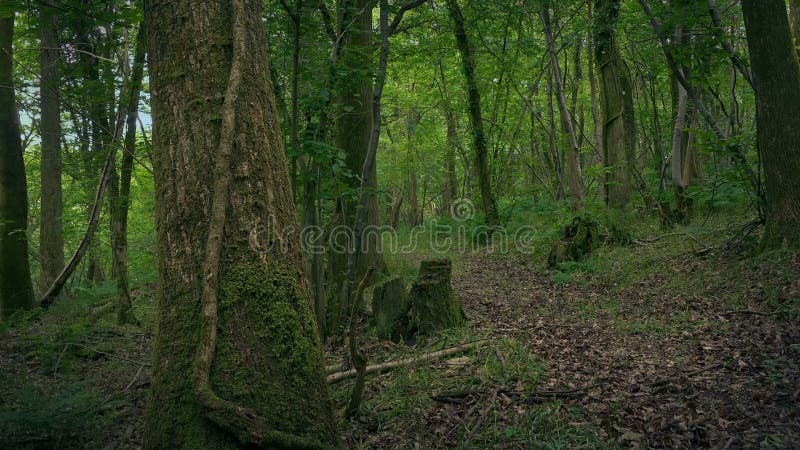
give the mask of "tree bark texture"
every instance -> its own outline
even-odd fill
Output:
[[[793,45],[785,2],[781,0],[743,0],[742,4],[756,92],[757,139],[764,167],[766,204],[765,211],[766,227],[762,243],[764,248],[797,247],[800,243],[800,160],[800,64]]]
[[[15,311],[33,308],[34,302],[33,289],[28,258],[28,241],[27,236],[28,210],[27,187],[18,115],[14,90],[13,63],[14,13],[11,7],[11,2],[3,0],[0,4],[0,319],[6,318]]]
[[[153,138],[160,287],[158,295],[158,331],[156,335],[151,406],[146,417],[146,448],[326,448],[339,446],[324,377],[321,348],[304,271],[295,210],[271,82],[260,1],[246,0],[194,2],[149,0],[145,2],[154,128]]]
[[[42,291],[47,290],[65,265],[62,219],[63,215],[61,139],[60,94],[58,65],[60,56],[59,49],[57,11],[58,1],[43,1],[40,8],[40,84],[41,184],[41,218],[39,242],[39,252],[41,268],[39,284]]]
[[[616,39],[615,27],[619,14],[620,0],[595,0],[594,40],[595,48],[595,57],[599,72],[601,100],[601,108],[603,116],[603,152],[607,173],[605,183],[606,202],[609,206],[617,208],[625,207],[630,201],[632,189],[632,166],[635,162],[636,142],[636,130],[633,103],[632,84],[628,70],[622,58]]]

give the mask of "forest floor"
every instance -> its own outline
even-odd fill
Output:
[[[728,235],[688,227],[666,235],[642,236],[631,246],[602,247],[587,261],[547,270],[540,255],[473,253],[455,257],[454,285],[471,324],[406,346],[379,340],[369,333],[364,346],[371,364],[417,355],[466,342],[478,342],[476,349],[436,361],[368,377],[361,416],[340,426],[348,448],[505,448],[800,448],[800,255],[784,253],[745,257],[742,250],[725,250]],[[36,313],[0,330],[0,448],[139,448],[149,381],[154,308],[152,291],[137,290],[136,311],[143,327],[114,327],[111,316],[91,317],[93,311],[113,294],[112,288],[84,290],[45,313]],[[344,408],[353,380],[332,384],[334,406]],[[328,364],[341,363],[345,347],[327,345]],[[410,267],[427,255],[422,253],[403,263]]]

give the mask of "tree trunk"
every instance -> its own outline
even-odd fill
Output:
[[[608,172],[605,182],[606,203],[613,208],[623,208],[629,203],[632,191],[631,169],[635,160],[636,142],[636,128],[633,108],[632,85],[629,74],[619,50],[614,31],[614,27],[619,14],[620,0],[595,0],[594,42],[596,59],[600,76],[601,103],[603,115],[603,146],[604,162]]]
[[[798,54],[798,57],[800,57],[800,0],[789,0],[790,22],[793,35],[794,47]]]
[[[153,135],[157,230],[160,284],[151,405],[146,418],[146,448],[326,448],[339,446],[323,373],[321,349],[304,271],[294,206],[271,82],[260,0],[198,1],[145,1],[154,127]]]
[[[446,125],[446,142],[445,157],[446,179],[444,185],[442,197],[442,210],[444,214],[451,214],[451,205],[458,197],[458,185],[456,169],[456,149],[459,145],[458,130],[455,114],[451,106],[450,98],[444,66],[442,59],[439,59],[439,73],[441,81],[442,107]]]
[[[595,62],[594,57],[594,37],[589,27],[588,38],[589,43],[588,58],[588,76],[590,84],[590,97],[592,114],[594,125],[594,135],[595,141],[594,143],[599,149],[602,145],[603,128],[599,106],[598,95],[598,91]],[[589,21],[593,17],[592,9],[593,1],[588,1],[587,4]],[[604,187],[602,182],[600,184],[601,189]]]
[[[56,1],[43,2],[40,11],[40,86],[41,180],[41,218],[39,248],[41,270],[39,286],[42,291],[47,290],[65,265],[62,222],[63,208],[62,194],[61,130],[59,77],[58,73],[59,49]]]
[[[563,81],[551,25],[550,12],[547,6],[543,6],[539,10],[545,33],[551,65],[553,72],[553,79],[562,128],[566,129],[569,147],[566,151],[567,169],[567,180],[569,191],[569,196],[572,209],[577,210],[583,206],[584,192],[580,174],[580,167],[578,157],[580,149],[574,123],[569,111],[564,90]]]
[[[797,176],[800,171],[800,62],[793,46],[785,2],[781,0],[743,0],[742,4],[756,92],[757,137],[765,174],[766,226],[762,244],[764,248],[790,247],[795,248],[800,245],[800,181]]]
[[[0,289],[0,319],[6,318],[15,311],[33,308],[34,302],[33,289],[28,258],[28,243],[27,236],[28,214],[27,186],[14,86],[13,63],[14,12],[12,8],[13,2],[2,0],[0,4],[0,219]]]
[[[419,204],[418,179],[419,177],[414,147],[414,134],[421,117],[419,113],[412,109],[406,112],[406,187],[404,190],[407,196],[406,200],[407,210],[406,222],[408,226],[412,228],[420,225],[421,210]]]
[[[346,181],[349,191],[337,201],[333,227],[343,226],[350,232],[351,245],[353,238],[352,234],[358,206],[357,196],[361,185],[361,174],[369,147],[372,128],[372,72],[373,48],[372,15],[374,0],[352,0],[339,3],[339,40],[336,61],[339,70],[333,85],[337,86],[339,110],[335,126],[335,145],[346,154],[345,163],[351,175]],[[337,334],[349,315],[349,301],[342,303],[347,275],[349,253],[333,249],[328,253],[329,295],[327,334]],[[353,250],[362,252],[355,279],[360,280],[368,267],[375,266],[381,271],[385,265],[378,247],[367,242],[364,248]],[[378,226],[378,198],[374,193],[377,181],[376,168],[373,166],[366,188],[373,191],[367,202],[367,218],[365,226]]]
[[[482,207],[487,225],[492,227],[500,224],[495,198],[492,193],[491,178],[487,160],[488,151],[481,110],[481,102],[475,72],[475,58],[466,32],[463,14],[457,0],[446,0],[449,13],[454,23],[454,34],[461,56],[468,96],[468,108],[472,127],[473,141],[475,153],[475,161],[482,203]]]
[[[142,83],[145,53],[145,24],[140,24],[136,39],[136,45],[133,64],[125,98],[126,131],[119,175],[115,171],[112,175],[109,191],[109,201],[111,216],[111,238],[114,273],[117,290],[116,315],[118,324],[134,323],[138,321],[133,317],[129,285],[128,266],[128,240],[127,236],[129,200],[136,142],[136,132],[139,100]]]
[[[685,130],[687,126],[688,95],[685,89],[681,86],[677,84],[677,102],[676,109],[674,114],[675,118],[672,141],[671,156],[671,178],[675,195],[676,205],[678,216],[678,222],[685,222],[688,216],[686,192],[688,185],[688,181],[684,175],[684,159],[687,155]]]

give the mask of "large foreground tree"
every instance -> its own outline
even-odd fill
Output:
[[[765,178],[766,216],[766,227],[763,242],[764,248],[797,247],[800,243],[800,135],[800,65],[793,43],[785,2],[781,0],[743,0],[742,4],[750,53],[756,96],[757,139],[763,162]]]
[[[14,13],[10,1],[0,0],[0,319],[5,317],[17,310],[31,308],[34,303],[28,258],[27,224],[28,216],[27,188],[18,116],[15,98],[13,70],[13,61]]]
[[[153,376],[152,403],[147,416],[146,448],[318,448],[338,446],[323,370],[321,350],[303,269],[293,201],[271,82],[260,0],[162,1],[145,1],[154,127],[154,159],[160,287]]]

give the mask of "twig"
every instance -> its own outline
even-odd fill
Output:
[[[137,371],[135,375],[128,384],[125,388],[124,391],[126,391],[130,389],[133,384],[137,379],[144,367],[144,365],[141,365]]]
[[[53,375],[55,377],[57,373],[60,363],[68,347],[73,346],[83,348],[90,351],[107,356],[113,358],[121,360],[142,366],[152,367],[152,365],[148,363],[133,360],[123,357],[115,355],[92,348],[81,344],[75,343],[66,343],[63,348],[55,365]]]
[[[766,316],[771,316],[780,314],[783,311],[776,311],[764,312],[744,309],[742,310],[732,310],[720,313],[719,316],[729,316],[737,314],[753,315]]]

